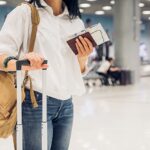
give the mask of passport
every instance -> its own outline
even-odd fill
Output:
[[[79,54],[78,53],[75,43],[76,43],[76,39],[80,37],[79,36],[82,36],[84,39],[86,37],[88,39],[92,42],[93,46],[94,47],[98,46],[97,45],[95,41],[89,32],[87,32],[85,33],[76,37],[72,39],[67,41],[68,44],[70,48],[71,48],[75,55]]]
[[[69,46],[76,56],[78,53],[75,43],[76,43],[76,39],[80,37],[78,36],[82,36],[84,38],[86,37],[88,39],[92,42],[93,46],[94,47],[95,47],[109,41],[109,38],[107,34],[104,29],[100,23],[97,24],[92,26],[82,31],[67,38],[67,40],[66,40]]]

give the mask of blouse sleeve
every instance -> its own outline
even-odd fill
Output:
[[[17,6],[12,12],[8,14],[4,24],[0,32],[0,54],[3,54],[16,55],[20,48],[22,44],[23,40],[24,32],[25,12],[23,7],[21,6]]]

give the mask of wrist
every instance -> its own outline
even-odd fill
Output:
[[[13,56],[9,56],[5,57],[5,59],[3,61],[3,67],[5,71],[15,71],[16,67],[16,64],[15,66],[17,59],[17,58]]]
[[[13,59],[9,61],[7,66],[7,70],[10,71],[16,71],[16,61],[18,61]]]
[[[81,62],[86,62],[88,60],[88,56],[83,57],[79,57],[78,55],[78,60]]]
[[[8,56],[10,57],[6,57],[3,62],[3,67],[5,68],[9,67],[8,66],[9,61],[13,60],[17,60],[17,58],[13,56]]]
[[[87,65],[88,57],[78,57],[78,59],[80,66],[82,74],[84,72],[85,72]]]

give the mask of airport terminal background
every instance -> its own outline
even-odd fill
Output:
[[[86,22],[90,20],[90,26],[100,22],[108,33],[111,41],[109,48],[109,57],[115,58],[115,64],[125,71],[127,70],[130,75],[125,78],[130,78],[131,82],[119,84],[118,82],[114,83],[110,77],[107,85],[100,79],[96,72],[97,68],[105,61],[107,54],[105,44],[101,47],[97,47],[98,50],[90,56],[89,63],[90,72],[84,79],[85,85],[87,90],[85,95],[81,97],[74,97],[75,111],[75,117],[72,138],[69,150],[150,150],[150,0],[96,0],[80,0],[80,8],[82,12],[82,18],[85,23],[85,26],[87,26]],[[19,0],[8,0],[6,5],[5,5],[0,5],[0,29],[1,28],[8,13],[15,7]],[[0,139],[0,150],[13,150],[12,141],[11,137],[7,139]],[[100,55],[96,53],[100,51]],[[0,0],[0,4],[1,4],[2,0]]]

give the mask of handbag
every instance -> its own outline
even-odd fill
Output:
[[[15,78],[14,74],[13,74],[6,72],[1,71],[0,74],[0,88],[1,86],[0,95],[0,138],[6,138],[11,135],[14,134],[14,130],[16,125],[17,119],[17,97],[15,83]],[[40,20],[38,12],[35,6],[31,4],[27,3],[24,4],[27,4],[31,9],[32,31],[29,46],[29,52],[31,52],[33,51],[35,42],[38,24],[39,24]],[[26,71],[24,81],[22,87],[22,98],[23,102],[25,99],[25,94],[24,89],[25,91],[25,86],[28,80],[30,83],[30,94],[33,107],[38,107],[37,101],[36,101],[34,93],[32,86],[32,81],[30,77],[28,75],[28,71]],[[20,51],[19,52],[20,54]]]

